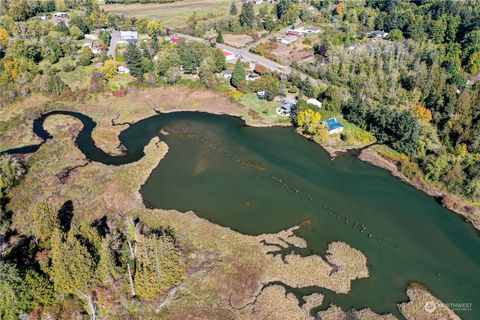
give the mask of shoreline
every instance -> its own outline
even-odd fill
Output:
[[[202,89],[191,89],[182,87],[155,88],[143,90],[129,95],[127,101],[147,96],[147,101],[138,101],[137,109],[133,112],[124,109],[125,98],[116,98],[105,94],[101,98],[118,100],[122,105],[117,107],[112,103],[100,114],[92,110],[98,110],[93,100],[87,101],[86,105],[79,106],[77,101],[61,102],[48,106],[39,107],[45,112],[60,108],[66,110],[88,114],[97,124],[92,133],[92,137],[97,147],[112,156],[118,156],[123,154],[122,145],[119,139],[120,132],[137,122],[160,113],[185,112],[203,112],[218,115],[224,115],[236,117],[242,121],[245,126],[260,128],[275,127],[290,127],[292,123],[285,123],[269,122],[263,119],[257,120],[248,116],[248,108],[237,101],[233,102],[221,94]],[[438,199],[448,200],[439,202],[446,208],[461,216],[476,229],[480,232],[480,216],[477,210],[470,208],[458,197],[438,189],[422,181],[412,181],[402,174],[395,164],[380,155],[371,149],[372,145],[347,147],[341,146],[324,145],[315,141],[307,136],[299,134],[317,144],[334,159],[338,154],[356,150],[361,151],[358,159],[386,170],[402,181],[425,193]],[[172,90],[184,90],[185,96],[180,100],[170,105],[158,101],[166,95],[170,95]],[[206,100],[217,97],[216,103],[203,104]],[[112,119],[109,117],[105,118],[105,112],[110,112],[116,116]],[[121,124],[112,124],[112,120],[118,120],[122,117]],[[202,104],[195,100],[199,97],[203,98]],[[28,122],[33,121],[30,117],[25,117]],[[15,148],[26,146],[22,144]]]
[[[424,181],[418,180],[414,181],[405,176],[398,168],[396,164],[374,151],[371,146],[361,151],[358,157],[359,160],[366,162],[390,172],[390,174],[397,178],[402,182],[407,184],[424,193],[435,198],[439,204],[456,214],[462,217],[464,221],[470,224],[478,231],[480,231],[480,216],[476,215],[474,209],[471,211],[466,208],[467,206],[463,201],[456,196],[444,191],[438,189],[428,184]],[[441,201],[446,198],[450,201]]]

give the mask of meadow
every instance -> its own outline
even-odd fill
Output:
[[[220,16],[228,13],[232,2],[231,0],[185,0],[179,2],[163,4],[152,3],[150,4],[131,4],[125,5],[115,4],[101,5],[101,8],[116,14],[122,15],[129,17],[145,18],[149,20],[154,20],[159,21],[164,25],[169,27],[178,28],[184,26],[188,19],[194,12],[202,19],[208,19],[209,17]],[[241,4],[239,0],[236,7],[240,8]]]

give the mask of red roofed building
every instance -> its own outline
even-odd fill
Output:
[[[227,62],[231,62],[232,63],[236,61],[236,57],[232,52],[225,50],[223,50],[223,53]]]

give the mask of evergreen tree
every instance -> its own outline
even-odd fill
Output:
[[[224,42],[223,36],[221,30],[217,30],[217,35],[216,42],[221,44],[225,43]]]
[[[63,21],[60,21],[57,25],[57,31],[66,35],[69,35],[69,30],[66,25]]]
[[[125,54],[125,58],[129,69],[130,69],[130,73],[136,78],[140,80],[144,79],[143,78],[144,72],[142,61],[142,54],[141,52],[134,43],[130,43],[127,47]]]
[[[230,15],[233,15],[234,16],[238,14],[238,10],[236,5],[235,2],[232,2],[231,6],[230,7]]]
[[[14,320],[19,319],[21,314],[28,311],[31,307],[24,283],[16,267],[12,264],[8,264],[0,260],[0,319],[5,320]]]
[[[222,50],[218,48],[214,48],[212,54],[212,72],[217,73],[221,72],[221,71],[225,70],[226,66],[226,62],[225,57]]]
[[[105,30],[100,33],[100,39],[104,45],[108,46],[110,45],[111,38],[111,34],[107,31]]]
[[[54,290],[53,285],[50,280],[46,277],[33,270],[29,270],[26,274],[25,279],[25,284],[32,301],[32,308],[35,309],[42,307],[48,306],[53,304],[55,300],[55,294]]]
[[[179,255],[178,251],[175,247],[173,240],[166,236],[160,236],[155,233],[148,235],[137,234],[136,239],[136,269],[134,282],[136,291],[139,296],[146,299],[150,299],[163,294],[170,288],[176,286],[180,283],[183,271],[179,261]]]
[[[41,201],[36,204],[33,210],[33,229],[35,237],[44,245],[48,243],[55,229],[60,227],[60,223],[58,217],[57,211],[53,208],[46,202]]]
[[[242,92],[246,90],[247,83],[246,82],[246,74],[244,66],[240,59],[237,59],[234,69],[233,74],[232,72],[231,84],[236,88]]]
[[[66,295],[71,294],[76,296],[89,290],[94,273],[94,262],[92,257],[88,250],[77,238],[73,233],[70,233],[66,240],[63,240],[63,234],[57,228],[52,237],[52,259],[51,278],[53,281],[55,290],[57,293]]]
[[[283,17],[283,16],[287,11],[290,8],[291,2],[290,0],[280,0],[277,4],[275,9],[276,9],[277,18],[280,19]]]
[[[242,6],[241,12],[239,18],[240,23],[242,26],[246,26],[250,28],[255,28],[256,24],[256,19],[253,6],[253,3],[249,2],[245,2]]]
[[[155,54],[159,51],[160,47],[159,46],[159,42],[156,34],[155,32],[152,36],[151,41],[151,47],[153,54]]]
[[[104,285],[108,285],[113,283],[118,276],[117,269],[114,258],[112,249],[111,248],[111,239],[108,237],[102,239],[101,245],[99,249],[99,260],[98,265],[96,271],[97,278],[100,284]]]

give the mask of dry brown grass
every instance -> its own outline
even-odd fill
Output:
[[[241,34],[235,34],[223,33],[224,42],[229,45],[239,48],[245,47],[249,43],[253,42],[253,38],[249,35]]]
[[[399,304],[399,308],[400,310],[407,320],[415,320],[419,319],[426,320],[435,320],[439,319],[452,320],[461,320],[458,316],[445,305],[426,290],[419,286],[413,285],[407,289],[407,294],[411,300],[406,303]]]

